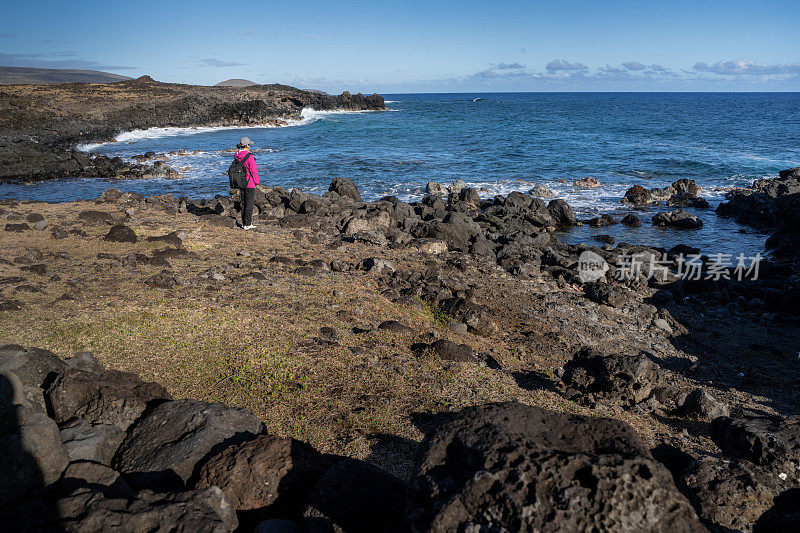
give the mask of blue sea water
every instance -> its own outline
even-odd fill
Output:
[[[145,194],[170,193],[198,198],[228,193],[225,171],[232,156],[228,151],[243,134],[253,139],[262,183],[322,193],[335,175],[352,178],[368,200],[391,194],[410,201],[421,198],[427,181],[451,182],[460,178],[488,197],[543,184],[568,201],[583,218],[606,212],[618,217],[635,211],[644,222],[642,229],[580,227],[561,236],[567,242],[590,242],[594,235],[605,232],[625,241],[667,246],[680,242],[700,246],[706,253],[753,253],[763,250],[764,237],[712,213],[728,188],[748,185],[755,179],[775,176],[779,170],[800,165],[800,93],[486,93],[482,94],[415,94],[385,95],[390,112],[323,113],[305,110],[304,119],[284,128],[174,128],[124,133],[116,142],[87,147],[89,151],[128,158],[151,150],[158,153],[185,150],[189,154],[172,157],[170,164],[186,176],[175,180],[113,180],[79,179],[44,182],[27,185],[0,184],[0,198],[55,201],[95,198],[110,186]],[[705,221],[705,228],[692,232],[655,229],[649,219],[662,208],[631,209],[618,203],[629,186],[663,187],[680,178],[691,178],[704,188],[702,195],[712,203],[712,210],[695,211]],[[571,182],[589,176],[597,178],[604,186],[591,190],[577,190]]]

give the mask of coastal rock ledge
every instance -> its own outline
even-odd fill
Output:
[[[4,86],[0,92],[0,181],[31,181],[67,177],[113,177],[110,173],[124,170],[134,177],[144,174],[164,174],[167,170],[153,167],[126,169],[122,162],[105,158],[90,158],[75,149],[77,144],[112,141],[120,132],[157,127],[233,126],[279,125],[290,119],[299,119],[303,108],[310,107],[319,110],[386,110],[384,99],[376,94],[367,96],[345,92],[337,96],[276,84],[241,87],[211,87],[162,83],[144,76],[138,79],[108,84],[69,83],[65,84]],[[57,111],[49,102],[59,102]]]
[[[364,461],[322,454],[300,441],[268,435],[252,411],[192,400],[172,400],[160,386],[141,382],[135,375],[106,370],[87,352],[66,361],[49,351],[6,344],[0,347],[0,382],[4,459],[0,474],[0,521],[12,530],[102,531],[123,525],[124,531],[268,531],[279,523],[296,531],[446,531],[479,528],[554,531],[569,528],[626,531],[700,531],[704,530],[687,499],[678,491],[668,471],[653,458],[641,439],[629,425],[618,420],[571,415],[515,403],[489,404],[460,411],[421,444],[410,485]],[[84,441],[101,441],[107,434],[95,428],[105,425],[127,428],[127,436],[103,442],[111,452],[88,460],[70,455],[58,431],[58,420],[86,425]],[[59,407],[57,419],[50,418],[41,408],[56,402]],[[92,386],[92,375],[100,386]]]

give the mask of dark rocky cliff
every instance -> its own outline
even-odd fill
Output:
[[[211,87],[161,83],[146,77],[112,84],[84,84],[34,85],[6,87],[0,90],[0,182],[9,180],[30,181],[72,176],[93,176],[97,174],[91,161],[74,150],[76,144],[111,140],[122,131],[155,127],[222,126],[277,124],[289,119],[298,119],[303,108],[310,107],[319,110],[385,110],[382,96],[344,93],[334,96],[278,84],[243,87]]]

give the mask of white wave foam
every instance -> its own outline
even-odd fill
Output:
[[[371,112],[369,111],[332,110],[320,111],[316,110],[311,107],[306,107],[301,112],[301,118],[285,120],[285,125],[277,125],[269,124],[249,126],[209,126],[187,127],[161,127],[133,130],[120,133],[110,142],[125,143],[132,143],[143,140],[149,140],[173,136],[191,135],[218,131],[244,129],[267,129],[306,125],[322,119],[329,115]],[[76,149],[86,152],[90,152],[107,143],[86,143],[77,145]]]
[[[150,128],[142,130],[134,130],[123,132],[116,136],[112,142],[123,143],[132,143],[143,140],[149,140],[173,136],[192,135],[211,132],[228,130],[243,129],[275,128],[281,126],[271,125],[259,125],[255,126],[212,126],[190,127],[170,127]],[[108,143],[77,144],[76,149],[86,152],[90,152]]]

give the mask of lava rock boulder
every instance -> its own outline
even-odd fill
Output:
[[[669,472],[653,458],[642,440],[628,424],[617,420],[558,413],[535,407],[510,402],[466,408],[426,438],[419,450],[412,482],[410,513],[413,531],[698,531],[705,531],[689,503],[676,488]]]
[[[181,489],[193,478],[202,464],[228,446],[248,440],[263,432],[264,425],[250,410],[231,408],[219,403],[209,403],[192,400],[175,400],[160,404],[142,418],[132,427],[117,453],[113,467],[124,474],[134,488],[157,488],[161,490],[170,487]]]

